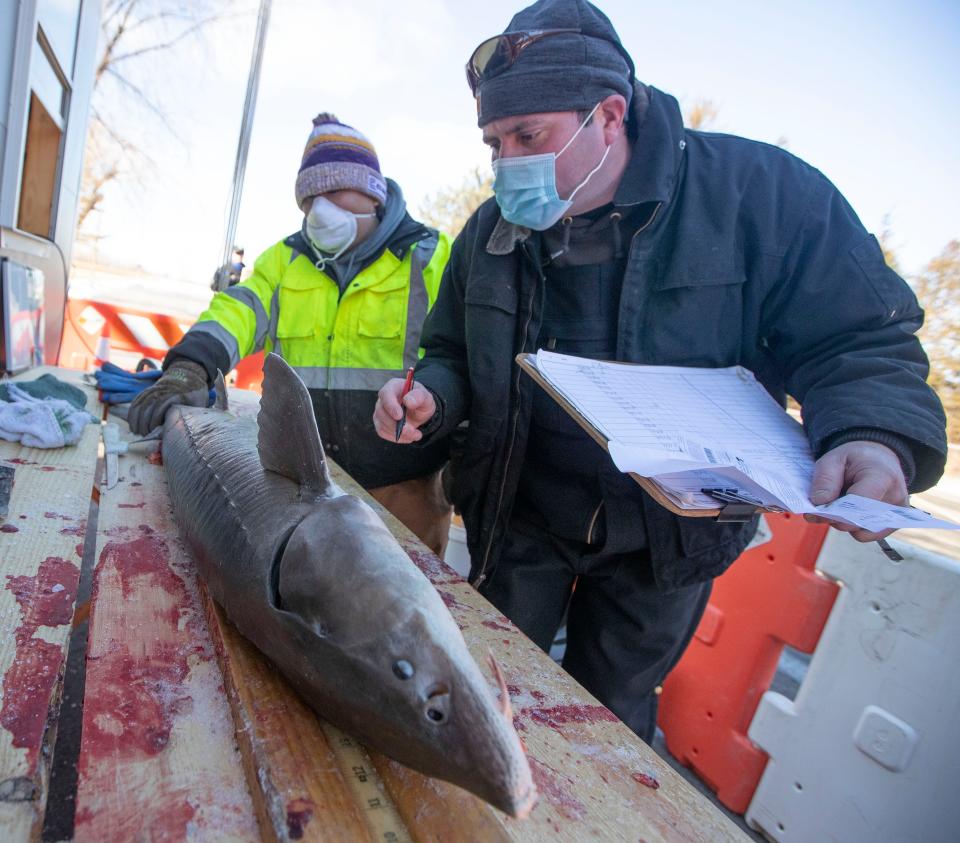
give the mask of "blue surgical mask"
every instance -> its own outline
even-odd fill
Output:
[[[597,166],[584,178],[567,199],[560,199],[556,185],[556,161],[574,141],[599,107],[598,103],[559,152],[496,159],[493,163],[494,177],[493,190],[502,215],[508,222],[535,230],[542,231],[551,227],[569,210],[577,193],[603,165],[610,150],[608,146]]]

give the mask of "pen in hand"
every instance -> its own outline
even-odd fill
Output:
[[[396,423],[395,441],[399,442],[406,420],[406,407],[403,403],[403,399],[412,390],[414,375],[414,370],[411,366],[407,372],[405,380],[400,397],[402,413],[401,418]]]

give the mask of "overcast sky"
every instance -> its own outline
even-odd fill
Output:
[[[598,5],[608,14],[636,63],[638,78],[678,97],[685,111],[698,100],[711,100],[720,114],[712,129],[775,143],[784,138],[788,149],[824,172],[843,191],[869,230],[879,234],[888,216],[894,246],[907,273],[918,270],[960,232],[960,4],[953,0],[811,0],[805,3],[752,0],[738,2],[605,0]],[[459,182],[474,166],[489,167],[462,66],[478,41],[503,30],[519,4],[497,0],[469,3],[458,0],[274,0],[237,237],[249,259],[300,226],[293,185],[313,115],[330,110],[368,135],[377,148],[384,173],[399,182],[415,217],[426,194]],[[255,22],[254,13],[209,29],[206,46],[193,44],[177,53],[158,76],[170,89],[164,93],[180,142],[158,132],[152,154],[157,167],[139,188],[110,191],[100,219],[101,257],[206,285],[219,259]]]

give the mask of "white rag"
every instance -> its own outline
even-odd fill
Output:
[[[13,402],[0,401],[0,438],[10,441],[20,441],[24,446],[42,448],[55,448],[74,444],[79,440],[86,425],[96,420],[90,413],[78,409],[68,401],[49,398],[41,399],[31,396],[11,382],[7,387]]]

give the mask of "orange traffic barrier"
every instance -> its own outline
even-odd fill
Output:
[[[234,370],[236,388],[251,390],[260,393],[263,377],[263,352],[258,352],[241,360]]]
[[[75,369],[91,369],[110,357],[110,352],[119,352],[124,359],[113,359],[114,363],[131,368],[144,356],[161,362],[170,348],[178,342],[190,327],[190,321],[167,315],[93,300],[71,299],[67,303],[58,364]],[[241,388],[259,392],[262,379],[263,354],[258,352],[240,362],[227,382]]]
[[[773,538],[748,550],[714,584],[711,600],[688,650],[663,684],[658,721],[665,735],[667,748],[680,762],[694,770],[729,809],[742,814],[747,808],[769,757],[749,741],[747,731],[763,693],[768,690],[785,644],[806,653],[813,652],[836,597],[838,585],[815,574],[814,567],[828,528],[806,522],[800,515],[764,515]]]
[[[71,299],[67,303],[58,361],[60,365],[77,369],[93,368],[102,351],[125,353],[135,363],[141,356],[162,360],[170,346],[178,342],[189,327],[175,317],[91,300]],[[105,338],[108,344],[100,342]]]

